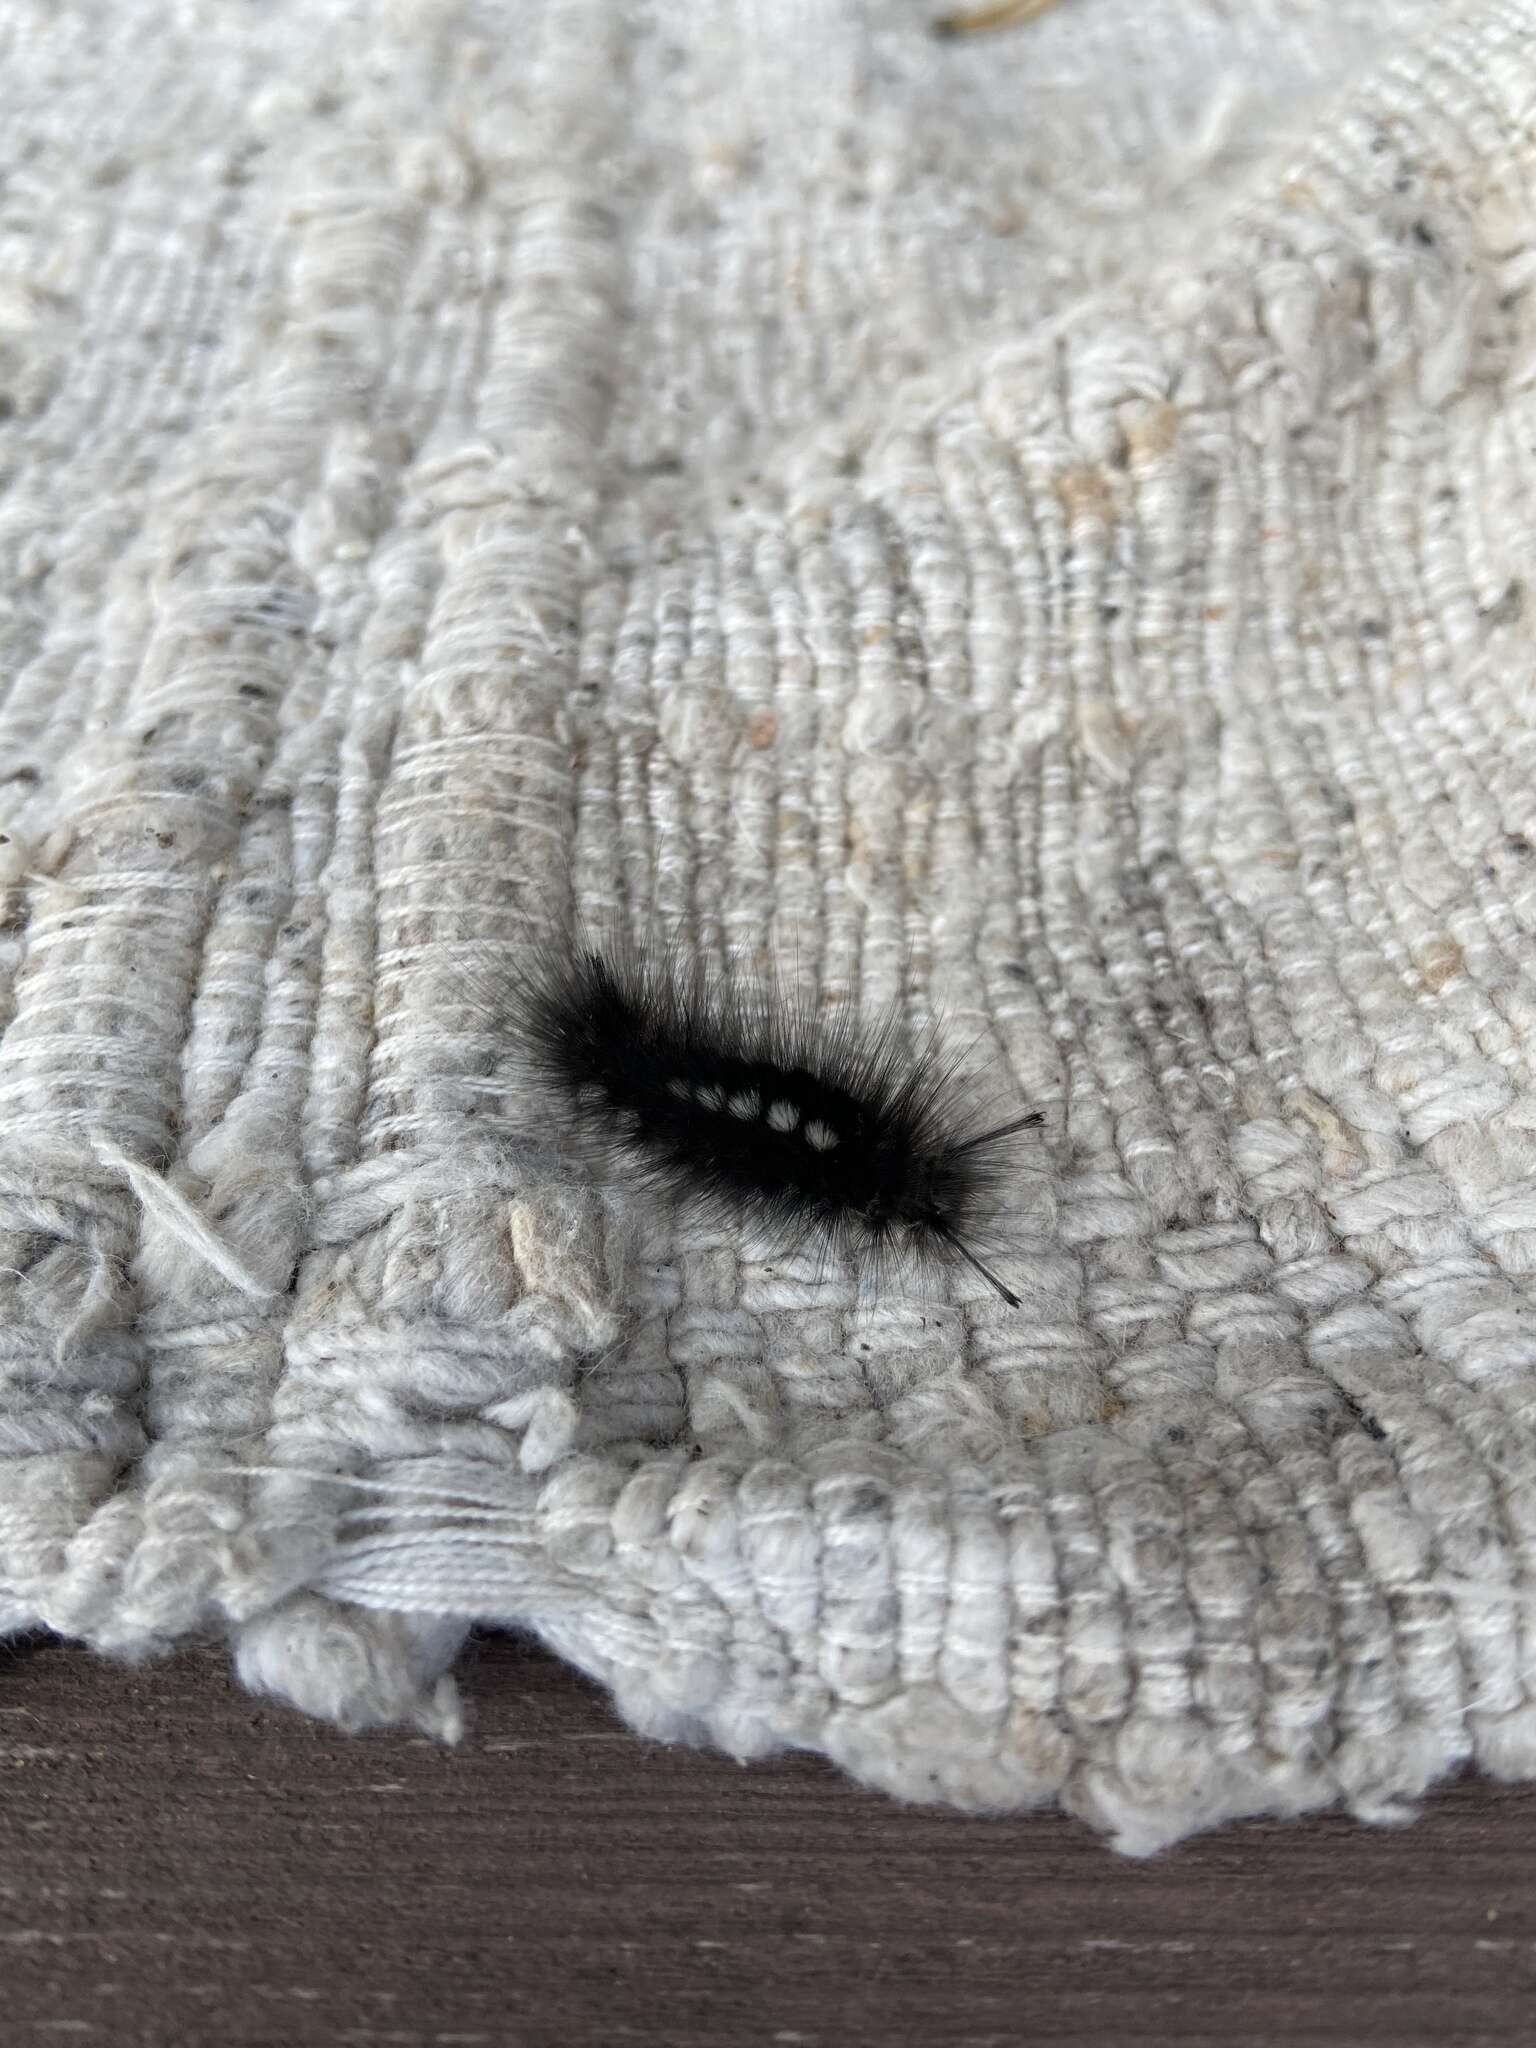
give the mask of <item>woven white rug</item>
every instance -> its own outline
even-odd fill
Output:
[[[636,1728],[752,1753],[804,1745],[903,1795],[1002,1809],[1057,1799],[1139,1851],[1226,1816],[1330,1804],[1388,1819],[1457,1765],[1536,1776],[1536,688],[1536,0],[1072,0],[1028,28],[941,42],[917,0],[743,3],[2,0],[0,46],[0,1618],[134,1657],[193,1634],[228,1633],[246,1680],[344,1723],[459,1727],[450,1663],[472,1622],[525,1626],[606,1683]],[[512,1062],[462,999],[469,967],[572,895],[584,910],[786,966],[828,998],[941,1009],[1048,1112],[1042,1173],[1020,1190],[1019,1314],[974,1288],[862,1300],[837,1271],[808,1276],[606,1187],[551,1177]]]

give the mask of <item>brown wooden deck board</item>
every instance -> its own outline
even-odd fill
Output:
[[[460,1752],[392,1733],[352,1739],[242,1694],[212,1651],[125,1672],[53,1641],[0,1650],[0,2038],[15,2044],[387,2044],[408,2048],[634,2043],[678,2048],[999,2047],[1003,2044],[1383,2044],[1467,2048],[1536,2040],[1536,1791],[1469,1782],[1440,1792],[1415,1828],[1380,1832],[1338,1818],[1235,1826],[1140,1865],[1118,1859],[1082,1827],[1051,1814],[993,1823],[893,1805],[807,1757],[742,1768],[712,1755],[647,1746],[621,1730],[595,1690],[527,1644],[491,1638],[474,1646],[465,1674],[475,1725]]]

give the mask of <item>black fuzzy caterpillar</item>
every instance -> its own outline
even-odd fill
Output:
[[[964,1262],[1014,1309],[1021,1302],[980,1256],[995,1243],[1003,1250],[1010,1139],[1044,1120],[1038,1111],[980,1130],[966,1112],[955,1064],[930,1037],[912,1057],[900,1047],[896,1018],[864,1029],[849,1014],[828,1023],[752,984],[717,978],[668,947],[651,952],[577,936],[563,945],[539,947],[515,988],[513,1023],[533,1072],[564,1107],[577,1136],[605,1154],[617,1149],[641,1178],[679,1198],[730,1210],[757,1223],[782,1250],[817,1242],[876,1280],[889,1262],[929,1267]]]

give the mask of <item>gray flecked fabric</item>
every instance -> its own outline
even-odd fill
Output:
[[[802,1744],[899,1793],[992,1808],[1060,1800],[1139,1851],[1231,1814],[1329,1804],[1391,1819],[1453,1766],[1536,1775],[1536,1591],[1533,536],[1536,525],[1536,2],[1072,0],[1024,29],[939,42],[907,0],[528,4],[2,0],[0,86],[0,1618],[134,1657],[195,1633],[227,1632],[246,1680],[343,1722],[460,1726],[450,1663],[473,1621],[525,1625],[606,1683],[637,1728],[757,1752]],[[974,1286],[868,1297],[838,1269],[805,1271],[562,1166],[472,991],[535,918],[571,906],[788,974],[805,999],[943,1012],[1048,1123],[1019,1200],[1019,1315]]]

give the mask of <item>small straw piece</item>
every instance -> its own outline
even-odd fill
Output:
[[[990,4],[960,10],[936,19],[932,23],[932,33],[939,37],[955,37],[1021,25],[1042,16],[1058,4],[1058,0],[990,0]]]

